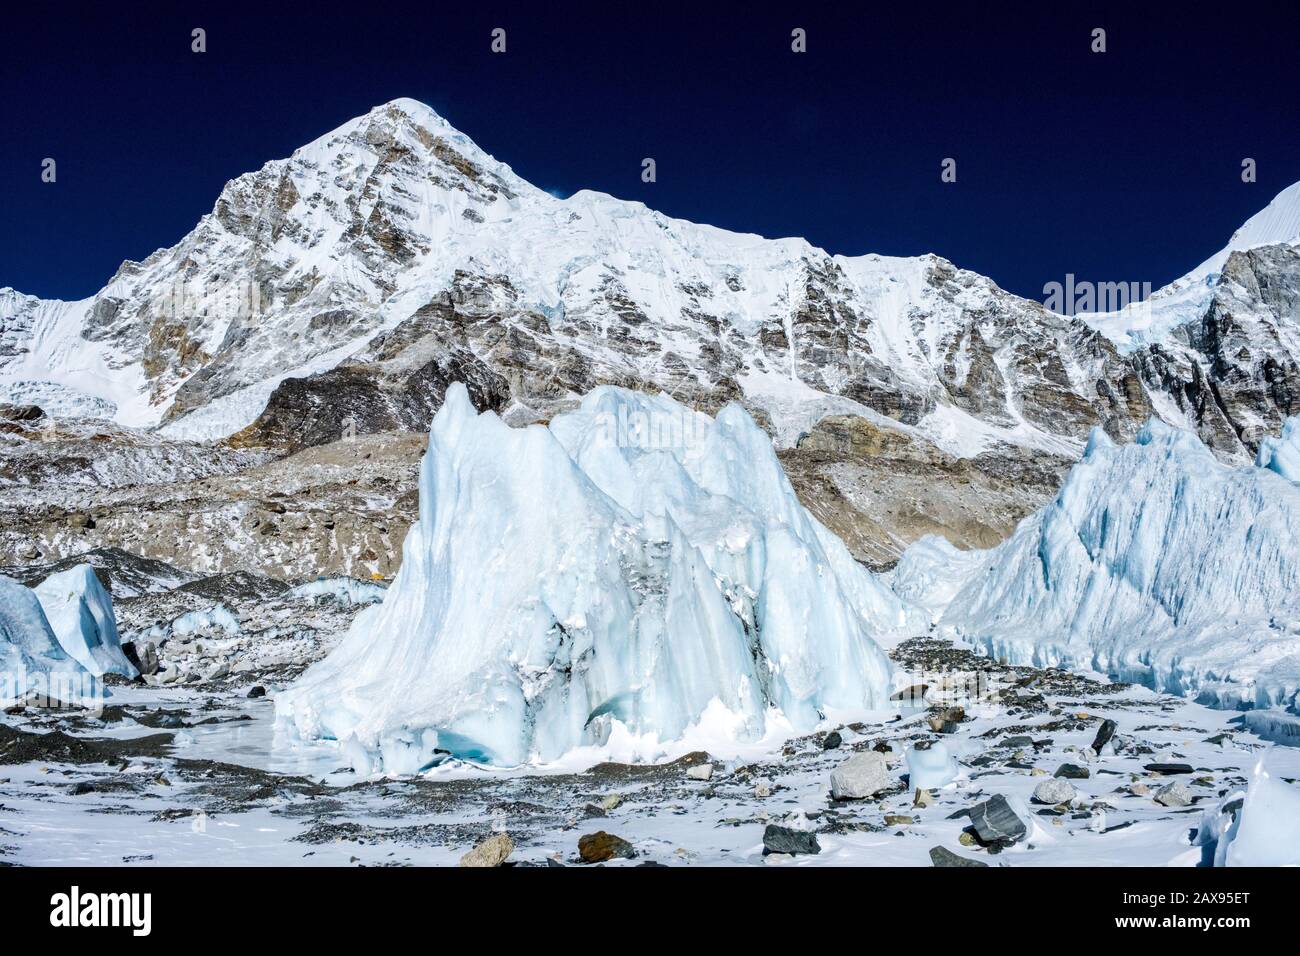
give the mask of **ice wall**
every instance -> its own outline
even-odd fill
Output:
[[[1092,668],[1174,693],[1196,692],[1212,702],[1245,706],[1294,705],[1300,682],[1300,488],[1266,468],[1221,465],[1194,436],[1152,420],[1131,445],[1117,447],[1098,429],[1054,501],[1024,521],[1008,540],[973,562],[966,556],[952,560],[945,581],[961,583],[938,617],[940,626],[1015,662]],[[932,546],[900,562],[904,580],[945,580]]]
[[[70,703],[82,699],[91,688],[90,675],[62,649],[34,592],[11,579],[0,575],[0,706],[8,706],[30,694],[49,696]]]
[[[89,564],[82,564],[49,577],[35,587],[35,593],[60,645],[68,655],[97,677],[110,672],[133,678],[138,673],[121,649],[111,598]]]
[[[667,399],[602,387],[547,427],[509,428],[493,414],[476,414],[463,387],[454,386],[433,423],[420,478],[420,515],[405,541],[402,568],[381,605],[364,610],[341,645],[276,700],[282,722],[304,738],[335,738],[362,768],[409,773],[428,764],[439,750],[500,765],[554,759],[578,746],[602,743],[615,725],[668,742],[682,736],[709,709],[726,708],[743,738],[764,735],[775,710],[796,729],[811,729],[827,708],[859,709],[885,705],[889,664],[872,637],[904,626],[905,604],[850,557],[846,548],[801,506],[779,465],[770,440],[738,405],[722,409],[716,421]]]

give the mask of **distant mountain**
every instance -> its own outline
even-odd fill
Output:
[[[38,405],[55,415],[105,417],[176,440],[211,440],[288,451],[335,441],[345,431],[426,430],[450,383],[465,382],[473,402],[515,424],[548,420],[601,383],[659,392],[711,414],[736,399],[773,435],[802,498],[866,560],[887,562],[920,532],[954,527],[958,543],[991,545],[1049,496],[1095,425],[1123,442],[1152,414],[1195,431],[1222,459],[1248,461],[1264,436],[1300,410],[1300,183],[1241,228],[1224,250],[1141,306],[1106,315],[1060,315],[938,257],[833,256],[800,239],[766,239],[666,217],[639,204],[584,190],[563,200],[527,183],[420,102],[401,98],[375,108],[297,151],[227,183],[211,212],[179,244],[123,266],[99,294],[79,302],[55,302],[0,289],[0,402]],[[882,454],[913,469],[901,510],[872,500]],[[930,502],[925,488],[935,478],[952,493]]]

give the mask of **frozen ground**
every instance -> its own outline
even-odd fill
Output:
[[[118,686],[100,719],[28,709],[0,716],[0,862],[22,865],[204,864],[355,865],[449,864],[497,830],[511,835],[515,865],[578,864],[578,838],[601,830],[629,841],[637,855],[609,865],[930,865],[934,846],[992,865],[1198,865],[1208,854],[1192,840],[1204,810],[1242,791],[1265,750],[1272,775],[1300,795],[1300,749],[1271,744],[1245,728],[1240,715],[1122,685],[1109,685],[1063,671],[1004,666],[943,642],[920,639],[900,644],[893,657],[931,688],[925,701],[839,728],[841,746],[824,750],[832,726],[740,760],[714,760],[698,752],[658,766],[603,763],[528,771],[490,770],[453,760],[420,776],[360,779],[331,746],[294,747],[276,737],[272,685],[268,697],[249,699],[247,683],[227,682],[222,688]],[[958,755],[959,774],[921,808],[903,781],[906,748],[919,740],[941,741]],[[829,774],[855,752],[886,749],[890,783],[881,795],[863,800],[833,801],[829,792]],[[967,809],[1000,793],[1027,827],[1026,838],[997,853],[972,841]],[[816,832],[819,854],[763,855],[767,824]],[[1067,806],[1030,803],[1034,789],[1068,763],[1089,774],[1069,779],[1078,796]],[[986,676],[963,716],[947,713],[941,678],[979,672]],[[1165,807],[1154,797],[1174,779],[1187,785],[1190,805]],[[1097,755],[1089,748],[1107,717],[1119,724],[1114,740]],[[1192,772],[1168,776],[1144,768],[1154,763],[1186,763]],[[693,779],[687,769],[708,762],[712,779]]]

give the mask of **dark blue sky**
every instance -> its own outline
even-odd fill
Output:
[[[0,284],[48,297],[76,298],[95,292],[125,258],[139,259],[178,240],[209,209],[226,180],[281,156],[376,104],[401,95],[422,99],[532,183],[564,194],[586,187],[640,200],[671,215],[769,236],[801,235],[835,253],[938,254],[1032,298],[1068,272],[1093,281],[1169,281],[1221,246],[1234,228],[1300,176],[1300,101],[1294,81],[1300,25],[1295,2],[1158,6],[1133,11],[1130,3],[934,4],[681,4],[656,1],[613,5],[426,3],[415,4],[120,4],[10,3],[1,16],[5,55],[0,61]],[[1247,155],[1258,161],[1258,183],[1242,184],[1239,163]],[[809,53],[790,53],[790,29],[807,29]],[[940,160],[957,158],[958,183],[940,183]],[[1108,53],[1090,53],[1090,31],[1108,29]],[[190,53],[190,30],[207,29],[208,53]],[[658,183],[640,183],[640,160],[657,159]],[[507,29],[508,53],[489,52],[489,32]],[[44,157],[58,160],[58,183],[39,181]]]

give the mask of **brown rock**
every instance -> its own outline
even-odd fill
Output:
[[[629,859],[636,856],[636,850],[628,841],[604,831],[599,831],[595,833],[583,835],[578,841],[579,855],[584,863],[598,863],[617,858]]]

